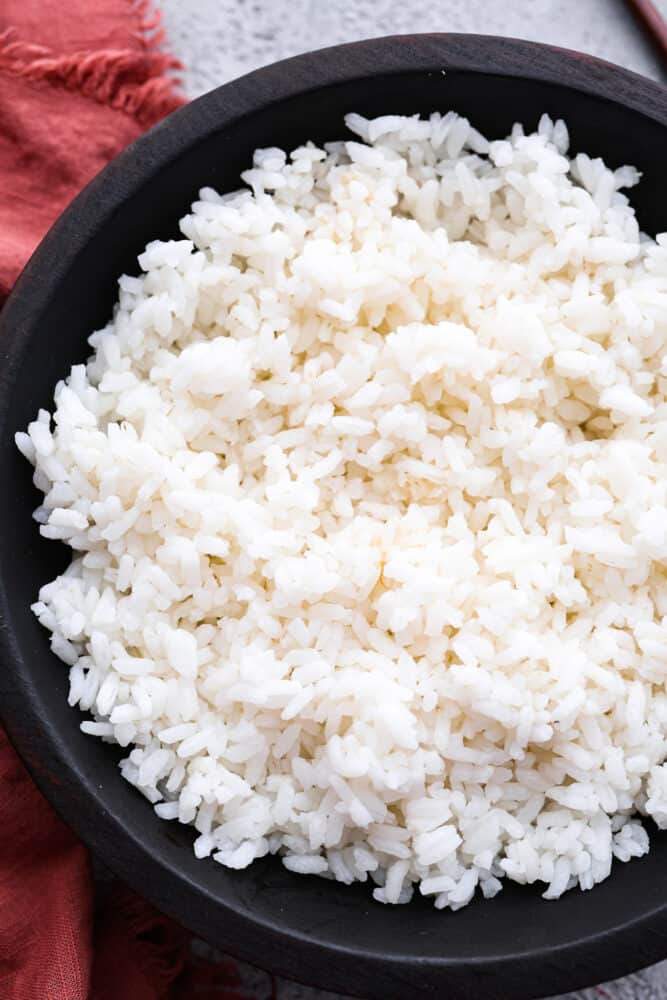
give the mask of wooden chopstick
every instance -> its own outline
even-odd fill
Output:
[[[627,0],[628,4],[632,7],[637,17],[641,22],[645,30],[649,35],[655,46],[660,52],[664,66],[667,67],[667,23],[656,8],[652,0]]]

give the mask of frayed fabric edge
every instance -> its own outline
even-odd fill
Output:
[[[136,30],[133,34],[141,43],[145,51],[157,54],[164,54],[163,46],[165,42],[166,33],[162,25],[162,12],[153,4],[153,0],[126,0],[137,26]],[[182,69],[180,62],[178,67]]]
[[[179,60],[160,47],[164,41],[164,32],[160,27],[160,15],[148,0],[127,0],[137,24],[134,36],[141,41],[141,50],[121,49],[107,49],[80,51],[65,55],[56,55],[48,48],[18,39],[13,28],[0,32],[0,72],[32,82],[59,86],[131,115],[144,127],[153,124],[184,103],[179,81],[175,74],[184,68]]]

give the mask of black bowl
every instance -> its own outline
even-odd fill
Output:
[[[66,705],[67,669],[49,651],[47,637],[28,609],[40,586],[68,563],[64,547],[41,540],[30,514],[38,500],[27,465],[13,446],[14,431],[24,428],[40,407],[49,407],[55,382],[87,355],[86,336],[110,316],[118,274],[136,269],[136,255],[150,239],[175,235],[178,221],[203,185],[234,189],[256,146],[292,147],[309,138],[320,142],[344,136],[343,113],[353,110],[372,115],[456,109],[491,136],[503,136],[516,119],[532,127],[544,111],[567,119],[574,147],[602,157],[615,166],[631,161],[644,172],[633,199],[643,227],[652,234],[667,229],[667,91],[657,84],[589,57],[530,43],[488,37],[431,35],[388,38],[329,49],[282,62],[226,85],[172,115],[123,153],[95,179],[64,213],[26,267],[0,317],[0,596],[1,714],[10,736],[44,793],[71,826],[119,876],[194,931],[229,952],[284,975],[331,989],[384,1000],[426,997],[446,992],[449,997],[536,997],[609,979],[667,956],[667,834],[651,830],[652,852],[645,859],[615,866],[611,878],[585,895],[575,891],[554,902],[544,902],[536,889],[509,885],[492,902],[477,900],[459,913],[438,912],[424,899],[393,909],[373,903],[367,886],[350,887],[288,873],[276,859],[267,859],[237,873],[209,861],[194,860],[191,829],[158,820],[149,804],[119,776],[117,750],[79,732],[80,715]]]

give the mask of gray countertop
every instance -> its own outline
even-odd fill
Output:
[[[585,51],[660,80],[660,62],[622,0],[228,0],[226,0],[160,0],[171,44],[186,67],[185,85],[192,97],[261,65],[313,48],[380,35],[440,31],[475,32],[546,41],[552,44]],[[667,15],[667,0],[654,0],[657,6]]]
[[[664,82],[666,78],[655,53],[621,0],[419,0],[222,0],[161,0],[170,46],[185,65],[184,85],[189,96],[197,95],[261,65],[317,47],[386,34],[437,31],[476,32],[539,40],[597,55]],[[570,1000],[667,1000],[667,962],[610,984],[567,996]],[[336,1000],[336,995],[280,981],[277,985],[277,1000]],[[259,1000],[268,1000],[272,993],[268,975],[248,967],[241,967],[248,992]],[[667,18],[667,0],[656,0],[656,4]]]

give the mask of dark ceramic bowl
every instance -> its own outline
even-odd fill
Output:
[[[647,859],[616,865],[610,878],[589,893],[571,892],[556,902],[544,902],[536,889],[509,885],[492,901],[477,900],[459,913],[438,912],[421,897],[404,908],[373,904],[368,886],[349,887],[287,872],[276,859],[266,859],[239,873],[193,857],[191,829],[159,820],[146,800],[119,776],[117,750],[80,733],[80,712],[67,707],[67,669],[50,653],[46,635],[28,609],[41,584],[67,565],[66,549],[41,539],[30,515],[38,500],[28,466],[13,446],[13,434],[50,403],[55,382],[87,355],[86,336],[109,317],[120,273],[136,269],[136,255],[151,238],[171,236],[201,185],[233,190],[255,147],[274,145],[288,149],[309,138],[319,142],[344,137],[343,113],[353,110],[369,115],[457,109],[490,136],[503,136],[516,119],[534,127],[542,112],[567,119],[574,148],[604,157],[611,165],[638,164],[644,177],[633,197],[643,228],[653,234],[667,229],[667,91],[657,84],[591,58],[535,44],[491,37],[427,35],[380,39],[304,55],[261,70],[210,93],[169,117],[123,153],[93,181],[63,214],[26,267],[0,318],[0,596],[1,714],[12,740],[44,793],[71,826],[115,873],[181,922],[226,951],[281,974],[334,990],[385,1000],[445,996],[452,998],[537,997],[606,980],[667,957],[667,834],[651,830],[652,848]]]

